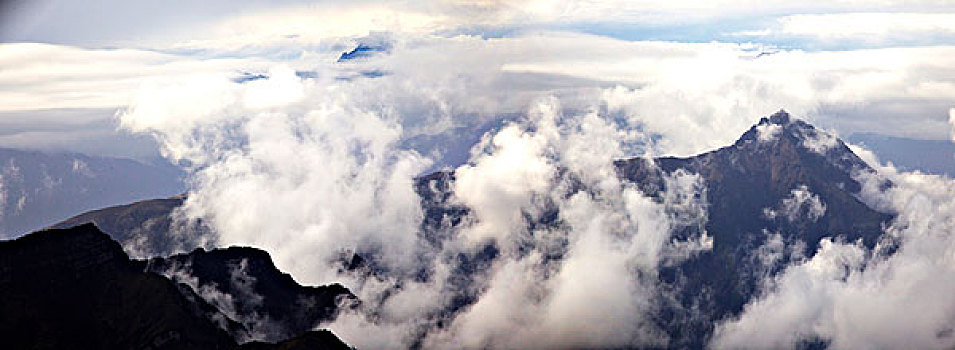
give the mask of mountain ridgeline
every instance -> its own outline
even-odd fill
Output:
[[[841,141],[781,111],[761,120],[730,146],[688,158],[624,159],[613,162],[618,175],[658,201],[667,192],[667,176],[678,171],[698,175],[705,189],[700,195],[705,202],[706,220],[698,230],[712,238],[712,246],[678,263],[660,265],[659,283],[675,293],[664,299],[653,321],[668,334],[670,348],[702,348],[707,344],[717,321],[736,316],[760,293],[761,282],[795,261],[813,256],[822,238],[835,237],[874,246],[892,215],[874,210],[858,199],[861,185],[853,175],[872,170]],[[195,309],[218,311],[219,316],[181,317],[184,321],[221,320],[194,341],[204,344],[231,344],[267,329],[270,342],[289,338],[334,317],[337,309],[358,301],[342,286],[302,287],[274,268],[266,252],[243,247],[183,253],[187,240],[169,244],[173,210],[182,203],[183,198],[139,202],[90,212],[60,223],[55,227],[69,227],[92,221],[129,250],[136,246],[137,255],[157,258],[136,263],[138,268],[123,268],[131,282],[135,277],[171,291],[175,280],[189,292],[169,293],[169,305],[181,305],[163,316],[196,315]],[[421,230],[428,241],[438,246],[449,232],[440,227],[464,225],[470,210],[454,200],[454,171],[442,171],[418,177],[415,184],[425,214]],[[452,287],[460,287],[451,307],[443,316],[448,319],[477,300],[480,289],[467,287],[471,279],[487,271],[499,253],[492,241],[483,249],[457,259]],[[375,271],[373,252],[359,252],[346,262],[346,270]],[[551,225],[560,218],[555,211],[528,225]],[[233,305],[222,306],[209,288],[232,297]],[[116,243],[110,243],[111,257],[124,261]],[[265,296],[265,301],[241,299],[246,294]],[[3,262],[4,274],[19,263]],[[0,244],[12,252],[16,241]],[[176,271],[185,269],[187,278],[178,279]],[[104,281],[89,279],[89,289]],[[675,232],[678,237],[701,232]],[[181,333],[180,339],[189,339],[190,333]],[[767,259],[766,251],[773,251],[772,259]],[[248,288],[250,279],[255,281],[254,288]],[[23,259],[19,264],[37,264]],[[184,303],[192,294],[194,303]]]

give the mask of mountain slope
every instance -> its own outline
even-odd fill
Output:
[[[253,334],[266,341],[280,341],[313,329],[322,322],[332,320],[337,314],[339,304],[354,302],[355,297],[344,287],[338,284],[316,287],[299,285],[291,276],[278,270],[274,265],[268,253],[259,249],[244,247],[230,247],[208,251],[197,249],[187,254],[180,254],[165,258],[154,258],[148,261],[146,271],[162,274],[178,282],[189,284],[211,303],[219,302],[226,305],[216,305],[231,318],[240,322]],[[230,296],[225,300],[221,300],[224,295]]]
[[[164,256],[191,250],[202,245],[204,237],[208,237],[209,229],[200,222],[182,224],[173,219],[172,212],[184,203],[185,196],[176,196],[168,198],[147,200],[104,208],[84,213],[55,224],[51,228],[68,228],[87,223],[93,223],[123,246],[127,253],[137,258]]]

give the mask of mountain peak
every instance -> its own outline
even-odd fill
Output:
[[[790,114],[783,109],[781,109],[770,116],[767,121],[773,124],[782,125],[784,126],[790,123]]]

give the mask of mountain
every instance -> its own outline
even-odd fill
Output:
[[[200,315],[205,305],[194,303],[181,294],[176,284],[161,276],[144,272],[124,254],[119,245],[92,225],[84,225],[72,229],[41,231],[10,241],[0,243],[0,311],[0,335],[6,345],[17,349],[40,348],[151,348],[224,349],[235,347],[231,337]]]
[[[283,273],[276,268],[267,252],[255,248],[243,247],[230,247],[208,251],[197,249],[187,254],[180,254],[165,258],[153,258],[148,261],[145,271],[164,275],[177,282],[191,284],[194,290],[199,290],[201,296],[211,303],[216,304],[232,319],[240,322],[252,333],[258,333],[259,338],[269,341],[278,341],[289,338],[313,329],[322,322],[333,320],[338,311],[338,305],[355,303],[355,297],[344,287],[339,284],[315,287],[298,285],[290,275]],[[225,301],[221,301],[223,295],[231,296]]]
[[[662,278],[671,285],[679,285],[681,309],[695,308],[709,315],[709,321],[701,322],[677,314],[665,316],[660,320],[675,338],[685,341],[677,346],[701,347],[703,339],[693,336],[712,332],[712,321],[737,314],[755,296],[765,273],[773,274],[791,261],[814,255],[821,239],[828,236],[839,236],[849,241],[860,239],[870,248],[880,239],[882,225],[891,220],[893,216],[870,209],[856,197],[862,186],[850,176],[855,172],[872,170],[839,139],[830,138],[803,121],[791,119],[787,112],[781,111],[756,124],[731,146],[689,158],[666,157],[649,160],[637,158],[616,162],[619,175],[637,184],[647,193],[657,196],[666,188],[661,175],[680,170],[700,174],[705,184],[708,205],[705,229],[713,238],[713,248],[677,266],[663,269]],[[780,258],[766,265],[759,255],[760,247],[768,247],[771,239],[799,249],[794,252],[780,252]],[[800,197],[805,200],[800,206],[790,205],[785,216],[774,212],[787,210],[786,200],[795,205]]]
[[[690,226],[676,233],[677,237],[698,235],[704,231],[712,240],[712,249],[702,251],[676,264],[661,263],[659,281],[670,294],[659,296],[661,307],[653,320],[669,334],[671,348],[701,348],[705,346],[716,322],[739,314],[744,306],[759,294],[763,279],[773,276],[789,264],[813,256],[822,239],[827,237],[860,242],[871,248],[880,239],[883,226],[894,219],[891,214],[878,212],[858,199],[861,186],[853,177],[856,173],[874,171],[840,140],[781,111],[759,121],[731,145],[692,157],[680,158],[672,157],[620,159],[614,163],[619,177],[630,182],[658,201],[663,201],[668,185],[667,176],[679,172],[698,174],[705,189],[700,195],[705,203],[706,219],[701,226]],[[453,201],[454,171],[440,171],[416,178],[415,188],[420,197],[425,216],[422,225],[424,237],[438,247],[449,231],[441,227],[466,224],[469,209]],[[492,242],[482,249],[457,257],[450,283],[455,295],[450,309],[440,317],[450,318],[476,301],[481,288],[471,287],[489,268],[500,252]],[[168,216],[176,202],[165,201],[167,209],[148,211],[150,201],[82,215],[70,223],[89,220],[107,225],[109,221],[124,220],[122,227],[138,227],[147,221]],[[374,252],[359,252],[347,262],[349,269],[376,272]],[[540,222],[527,222],[530,226],[559,224],[559,216],[555,208],[539,216]],[[161,231],[143,236],[149,239],[165,239]],[[123,217],[126,211],[146,214]],[[220,271],[217,283],[223,284],[224,272]]]
[[[78,215],[55,224],[50,227],[64,229],[87,223],[93,223],[123,246],[127,253],[137,258],[145,258],[169,255],[191,250],[202,245],[201,238],[208,235],[210,229],[199,222],[181,223],[173,219],[173,211],[184,203],[185,197],[181,195],[168,198],[147,200],[95,210]]]
[[[849,137],[850,142],[862,145],[874,152],[882,162],[889,162],[906,171],[918,170],[925,173],[944,175],[955,178],[955,143],[948,140],[920,140],[882,135],[871,133],[857,133]]]
[[[190,287],[149,271],[147,262],[130,260],[117,242],[91,224],[87,224],[68,229],[50,229],[29,234],[14,240],[0,242],[0,335],[6,348],[23,349],[60,348],[83,349],[232,349],[240,347],[233,337],[235,333],[243,333],[245,326],[231,319],[215,306],[205,301]],[[255,343],[241,348],[270,349],[348,349],[343,343],[327,331],[301,333],[298,337],[275,343]],[[329,293],[348,293],[340,285],[309,290]],[[216,261],[195,264],[215,271]],[[256,265],[265,263],[268,258],[259,252]],[[289,288],[288,280],[275,288]],[[332,313],[326,307],[322,316],[327,317]]]
[[[310,331],[286,340],[276,343],[271,343],[255,341],[243,344],[239,347],[239,350],[322,350],[326,349],[330,350],[334,349],[351,350],[353,349],[343,342],[331,332],[327,330],[320,330],[316,331]]]
[[[717,320],[738,315],[744,306],[759,294],[763,278],[775,274],[788,264],[814,255],[821,239],[825,237],[839,237],[848,241],[860,240],[870,248],[880,239],[883,225],[892,220],[893,216],[868,207],[857,198],[861,185],[851,176],[857,172],[874,171],[840,140],[800,120],[793,119],[783,110],[755,124],[732,145],[691,157],[630,158],[613,162],[619,177],[635,184],[645,193],[661,202],[667,187],[666,176],[679,172],[699,175],[705,187],[706,219],[704,227],[688,227],[676,237],[698,235],[704,230],[713,240],[712,249],[703,251],[678,264],[660,266],[660,281],[673,296],[660,296],[661,309],[655,320],[670,336],[670,348],[704,348]],[[468,214],[468,208],[456,204],[451,199],[455,173],[448,171],[422,176],[416,185],[425,213],[423,226],[435,243],[442,241],[440,226],[448,222],[458,226]],[[485,269],[496,256],[496,247],[490,246],[485,250],[464,259],[459,267],[462,280]],[[529,225],[553,225],[558,215],[555,210],[541,215],[542,219]],[[465,293],[459,299],[462,303],[454,308],[463,308],[476,297]]]
[[[38,229],[79,212],[142,199],[162,197],[180,193],[185,189],[181,180],[183,173],[173,165],[151,165],[128,159],[90,156],[68,153],[48,153],[0,148],[0,238],[12,238],[24,233]]]
[[[349,61],[362,59],[371,57],[377,54],[388,53],[391,49],[391,45],[386,42],[380,42],[378,43],[360,43],[350,51],[344,52],[340,55],[337,61],[338,63]]]

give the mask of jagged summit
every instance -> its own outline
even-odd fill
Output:
[[[781,125],[786,125],[790,123],[790,114],[786,111],[784,109],[780,109],[780,110],[773,114],[767,118],[762,118],[771,123]],[[760,124],[764,123],[761,119]]]
[[[794,117],[782,109],[770,116],[762,118],[739,138],[732,146],[714,151],[715,152],[728,152],[738,154],[750,154],[754,157],[770,160],[775,157],[794,160],[800,159],[804,162],[813,162],[820,159],[837,168],[840,172],[848,174],[858,171],[871,170],[869,166],[850,149],[847,144],[837,137],[833,132],[817,128],[804,120]],[[737,150],[733,151],[726,148],[734,148]]]

